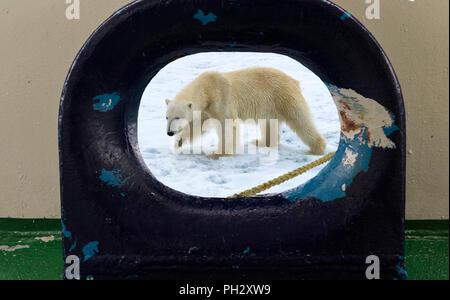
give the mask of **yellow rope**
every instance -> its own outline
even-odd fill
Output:
[[[280,184],[292,179],[310,170],[331,160],[335,153],[336,152],[332,152],[317,160],[297,169],[276,178],[251,189],[245,191],[234,195],[227,198],[246,197],[252,196],[262,192],[274,186],[280,185]]]

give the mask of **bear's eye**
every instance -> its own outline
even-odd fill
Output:
[[[168,117],[166,115],[166,120],[168,120]]]

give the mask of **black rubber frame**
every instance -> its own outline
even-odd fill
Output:
[[[381,258],[383,279],[405,278],[404,269],[405,123],[402,93],[391,64],[375,39],[359,22],[333,3],[323,0],[177,0],[161,1],[145,0],[134,2],[120,10],[101,25],[88,40],[75,59],[63,89],[59,118],[61,186],[64,256],[75,255],[81,258],[81,278],[117,279],[365,279],[366,256],[374,253]],[[310,196],[292,202],[282,194],[237,199],[205,198],[191,196],[167,188],[155,178],[142,159],[137,142],[137,119],[141,97],[145,88],[156,73],[173,60],[191,54],[212,51],[238,51],[269,52],[287,55],[302,63],[330,85],[352,89],[364,96],[376,100],[394,116],[398,130],[390,136],[397,146],[395,150],[373,149],[368,171],[357,174],[345,197],[325,202]],[[109,110],[103,111],[93,106],[99,95],[117,95],[121,100]],[[103,178],[109,174],[115,176],[109,181]],[[330,171],[329,176],[340,176]]]

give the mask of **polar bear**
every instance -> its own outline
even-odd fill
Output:
[[[233,152],[239,147],[239,121],[253,119],[261,128],[261,139],[255,143],[259,146],[277,146],[279,142],[279,132],[277,132],[277,140],[271,140],[270,130],[265,130],[272,120],[276,119],[280,122],[285,122],[310,149],[308,154],[317,155],[323,155],[327,143],[315,126],[308,106],[301,92],[300,83],[286,74],[278,70],[264,67],[254,67],[225,73],[210,71],[203,73],[182,89],[176,96],[174,100],[166,100],[167,108],[167,134],[175,137],[175,148],[180,148],[186,143],[192,143],[198,135],[194,134],[193,126],[195,113],[200,114],[202,122],[209,119],[218,120],[215,126],[219,137],[219,144],[217,152],[212,157],[216,158],[222,156],[231,154],[225,148],[226,120],[234,120],[233,137]],[[266,124],[257,121],[265,120]]]

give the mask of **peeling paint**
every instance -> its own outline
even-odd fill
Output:
[[[17,245],[12,247],[8,246],[0,246],[0,251],[12,252],[23,249],[27,249],[31,247],[28,245]]]
[[[194,16],[194,18],[202,22],[202,25],[205,26],[209,23],[211,22],[215,22],[217,20],[217,16],[214,14],[210,12],[211,13],[205,14],[200,8],[197,13]]]
[[[313,197],[324,202],[331,201],[340,198],[345,197],[347,189],[351,186],[354,178],[361,172],[367,172],[374,147],[386,149],[392,149],[396,147],[392,140],[388,138],[389,135],[398,130],[398,128],[394,123],[393,115],[375,100],[364,97],[349,89],[340,89],[335,86],[327,84],[337,106],[340,115],[342,127],[341,130],[341,141],[337,151],[330,163],[314,178],[302,185],[286,192],[284,194],[289,201],[294,202],[298,199],[305,199],[309,197]]]
[[[111,110],[119,103],[121,99],[119,94],[118,93],[115,93],[111,94],[107,94],[99,95],[93,98],[94,102],[93,106],[94,110],[102,112],[106,112]]]
[[[35,240],[41,240],[43,242],[47,243],[51,241],[54,241],[55,239],[56,238],[52,235],[52,236],[36,237],[35,236]]]
[[[362,143],[366,143],[370,147],[377,147],[391,149],[396,148],[395,144],[387,137],[399,128],[394,125],[394,119],[392,114],[375,100],[363,96],[350,89],[340,89],[333,86],[330,90],[339,111],[342,125],[342,131],[346,138],[351,139],[358,138]],[[365,127],[367,130],[367,135],[364,140],[362,133]]]
[[[342,162],[344,165],[345,166],[353,167],[355,163],[358,156],[358,153],[354,152],[352,149],[348,148],[346,149],[345,150],[345,156]]]
[[[130,177],[124,178],[120,170],[116,169],[109,171],[105,169],[102,169],[99,178],[101,180],[109,186],[116,187],[120,188],[125,182],[127,182]]]
[[[84,260],[82,261],[86,261],[93,257],[95,254],[99,253],[99,249],[98,247],[99,243],[98,241],[94,241],[89,243],[82,248],[82,252],[84,256]]]

